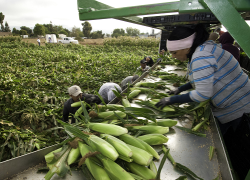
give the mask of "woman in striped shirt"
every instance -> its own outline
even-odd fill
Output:
[[[219,121],[220,126],[223,136],[231,125],[235,131],[241,120],[243,113],[250,113],[250,82],[247,75],[242,70],[237,60],[228,52],[224,50],[214,42],[212,40],[208,40],[209,34],[201,24],[199,24],[193,29],[182,26],[172,31],[167,42],[167,48],[172,55],[172,57],[182,61],[188,60],[188,73],[190,82],[182,86],[175,90],[169,93],[176,96],[162,98],[155,106],[163,108],[164,106],[176,103],[201,102],[211,99],[212,110],[214,115]],[[181,92],[190,89],[195,89],[186,94],[178,95]]]

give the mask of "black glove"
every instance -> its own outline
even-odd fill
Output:
[[[158,108],[163,109],[165,106],[173,104],[170,100],[170,97],[167,97],[163,98],[156,104],[154,105]]]
[[[178,95],[181,91],[177,88],[178,89],[168,91],[167,93],[171,95],[171,94]]]

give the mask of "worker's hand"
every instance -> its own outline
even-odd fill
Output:
[[[165,50],[163,49],[162,49],[159,54],[164,55],[165,54]]]
[[[177,89],[168,91],[167,93],[171,95],[172,94],[177,95],[181,92],[180,91],[177,87]]]
[[[173,104],[170,100],[170,97],[167,97],[163,98],[156,104],[154,105],[158,108],[163,109],[165,106]]]

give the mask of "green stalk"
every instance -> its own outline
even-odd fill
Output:
[[[164,165],[168,155],[169,151],[169,148],[165,153],[162,159],[159,167],[158,170],[156,177],[156,180],[160,180],[160,177],[161,171]]]
[[[210,146],[209,157],[210,162],[212,160],[215,148],[212,146]]]
[[[198,129],[202,127],[202,125],[208,121],[208,119],[206,119],[204,120],[195,126],[192,130],[193,131],[198,131]]]
[[[170,149],[166,149],[164,145],[163,144],[162,149],[165,154],[168,150],[168,155],[167,156],[168,158],[175,167],[176,163],[174,159],[173,158],[170,153]]]

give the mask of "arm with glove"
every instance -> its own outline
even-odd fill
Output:
[[[174,94],[176,96],[162,98],[155,106],[158,108],[162,108],[161,109],[168,105],[171,105],[175,103],[185,103],[192,102],[194,101],[190,98],[189,93],[180,95],[177,95],[180,93],[187,90],[192,89],[192,86],[190,82],[174,90],[169,91],[168,93],[170,94]]]

